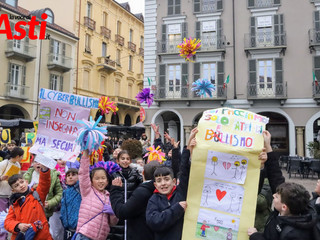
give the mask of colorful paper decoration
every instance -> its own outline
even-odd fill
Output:
[[[100,149],[101,143],[106,137],[103,135],[107,133],[106,127],[99,127],[97,126],[100,121],[103,118],[100,115],[96,122],[93,121],[91,115],[90,117],[90,121],[82,120],[83,121],[78,120],[76,121],[84,126],[78,130],[78,136],[76,140],[76,143],[80,145],[81,149],[81,151],[84,150],[88,149],[91,154],[94,150],[96,150]]]
[[[150,93],[150,88],[144,88],[142,91],[137,94],[136,99],[141,103],[145,102],[145,104],[146,102],[149,108],[153,102],[153,94]]]
[[[94,165],[95,163],[103,160],[103,156],[104,148],[103,150],[102,146],[97,150],[93,151],[90,156],[90,165]]]
[[[36,137],[36,133],[26,133],[25,136],[26,144],[30,144],[33,145],[35,141]]]
[[[196,82],[192,83],[192,91],[197,91],[197,95],[206,97],[206,93],[207,94],[211,97],[212,97],[212,93],[215,89],[215,85],[212,84],[210,80],[204,79],[198,79]]]
[[[121,169],[119,165],[118,164],[111,161],[103,162],[104,161],[100,161],[96,163],[92,166],[90,166],[90,170],[91,172],[94,168],[101,167],[105,169],[109,175],[112,175],[113,173],[121,171]]]
[[[102,96],[101,98],[100,96],[99,102],[99,106],[98,104],[99,110],[100,110],[102,115],[104,114],[108,114],[109,112],[110,111],[114,113],[115,115],[116,113],[119,109],[118,108],[115,104],[115,102],[111,101],[110,101],[109,97]]]
[[[140,122],[143,122],[145,120],[146,116],[145,109],[142,107],[140,107]]]
[[[155,161],[159,161],[157,162],[162,163],[164,161],[166,161],[165,157],[165,153],[160,149],[160,145],[159,147],[158,145],[156,149],[154,146],[150,146],[147,150],[148,151],[144,156],[144,157],[148,156],[148,162]]]
[[[189,39],[184,38],[184,41],[180,44],[177,46],[180,50],[180,56],[184,58],[185,58],[186,61],[189,61],[194,62],[189,59],[196,54],[196,50],[198,50],[201,46],[201,40],[197,39],[196,38],[192,40],[191,36]]]

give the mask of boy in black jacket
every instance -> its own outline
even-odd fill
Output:
[[[248,228],[248,234],[251,240],[313,240],[312,231],[316,221],[316,212],[313,207],[308,206],[310,195],[308,191],[301,185],[294,183],[284,183],[279,185],[274,196],[273,203],[275,210],[270,216],[265,227],[264,233],[260,233],[254,228]]]
[[[190,166],[190,153],[195,145],[195,136],[198,131],[196,128],[191,131],[190,138],[191,140],[188,145],[188,149],[184,150],[182,154],[180,173],[180,183],[177,187],[172,168],[164,167],[157,168],[154,174],[155,180],[154,184],[156,189],[153,195],[149,200],[146,213],[146,219],[148,226],[155,232],[155,240],[178,240],[182,238],[183,218],[187,205],[186,198],[189,178]]]

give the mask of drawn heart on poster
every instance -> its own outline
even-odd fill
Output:
[[[226,170],[227,170],[231,167],[231,163],[227,162],[229,163],[226,162],[223,162],[223,165]]]
[[[219,227],[218,226],[214,226],[214,230],[217,231],[219,230]]]
[[[222,191],[219,189],[216,190],[216,195],[218,200],[221,201],[221,199],[225,196],[227,192],[226,191]]]

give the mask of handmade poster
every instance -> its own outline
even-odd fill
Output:
[[[19,163],[30,163],[30,153],[29,151],[30,147],[21,147],[24,151],[24,153],[22,161]]]
[[[37,133],[38,127],[39,122],[38,121],[34,121],[33,123],[35,131],[35,133]]]
[[[10,129],[2,129],[0,132],[0,143],[2,144],[6,144],[11,143],[11,134]]]
[[[6,172],[4,175],[5,176],[11,177],[12,176],[19,173],[20,172],[20,168],[14,165],[11,165],[11,166]]]
[[[247,229],[254,226],[254,222],[261,161],[257,158],[264,147],[262,134],[269,120],[265,117],[249,111],[239,109],[223,108],[204,111],[198,125],[198,134],[196,135],[197,145],[193,151],[191,165],[190,175],[187,199],[188,207],[185,214],[182,240],[199,239],[211,239],[220,240],[231,239],[248,240]]]
[[[63,159],[71,162],[76,160],[76,158],[80,152],[80,147],[75,142],[78,133],[78,129],[82,126],[76,120],[88,119],[88,117],[91,109],[82,107],[74,106],[65,103],[43,100],[41,100],[39,113],[39,125],[35,141],[33,146],[30,150],[31,153],[44,155],[49,158],[56,159]]]
[[[36,155],[36,156],[34,160],[35,161],[42,164],[43,165],[51,169],[55,169],[55,168],[57,164],[57,162],[53,159],[44,155],[40,154]]]
[[[26,138],[26,144],[28,144],[33,145],[36,138],[36,133],[26,133],[25,136],[26,134],[25,140]]]

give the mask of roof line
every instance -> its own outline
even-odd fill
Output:
[[[123,7],[125,6],[123,6],[115,0],[112,1],[114,2],[122,8],[127,12],[130,13],[130,14],[141,22],[144,23],[144,21],[143,21],[136,16],[135,17],[135,13],[134,15],[131,11],[128,11],[128,10]],[[143,15],[141,12],[142,16],[143,16]],[[137,14],[139,14],[138,12]]]

